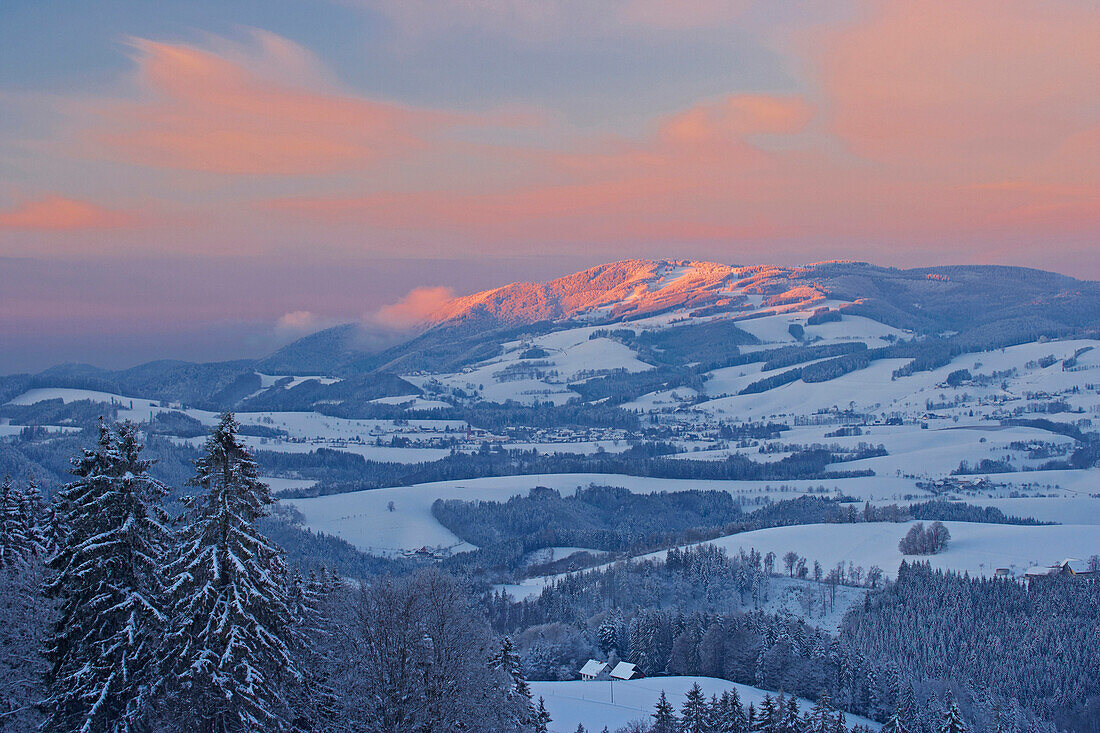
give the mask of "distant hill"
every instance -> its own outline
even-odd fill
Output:
[[[125,370],[105,370],[77,364],[54,367],[36,375],[0,379],[0,393],[37,386],[77,387],[184,403],[204,408],[303,409],[326,403],[358,404],[385,397],[419,394],[419,388],[397,376],[421,372],[453,373],[501,354],[504,344],[562,330],[589,327],[607,328],[651,365],[722,364],[737,356],[739,347],[758,341],[737,326],[747,320],[798,312],[813,312],[806,325],[857,315],[906,332],[925,346],[870,349],[865,355],[828,351],[835,361],[813,380],[861,367],[877,358],[901,357],[941,364],[946,355],[1023,343],[1044,338],[1095,337],[1100,329],[1100,284],[1033,269],[997,266],[953,266],[906,269],[884,268],[860,262],[825,262],[800,267],[742,266],[679,260],[626,260],[592,268],[543,283],[517,283],[453,299],[425,319],[418,329],[384,349],[357,324],[345,324],[309,335],[262,359],[201,364],[161,360]],[[276,380],[281,375],[339,377],[339,382]],[[804,359],[785,353],[774,357],[792,365]],[[645,322],[647,333],[634,334],[630,324]],[[803,375],[790,373],[774,379],[778,384]],[[812,346],[800,338],[788,350]],[[819,348],[805,357],[827,355]],[[615,369],[613,360],[598,368]]]

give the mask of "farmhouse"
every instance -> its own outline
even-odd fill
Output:
[[[1078,579],[1084,579],[1094,577],[1095,573],[1084,565],[1081,561],[1071,558],[1066,558],[1060,562],[1049,566],[1033,566],[1025,571],[1024,578],[1029,582],[1040,579],[1054,577],[1072,577]]]

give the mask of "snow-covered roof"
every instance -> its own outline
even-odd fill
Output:
[[[1025,572],[1025,576],[1045,576],[1057,573],[1060,570],[1061,566],[1046,567],[1047,566],[1031,566]]]
[[[635,665],[627,662],[619,662],[610,673],[610,676],[617,679],[628,680],[632,678],[635,672]]]
[[[590,658],[583,666],[580,671],[581,676],[587,676],[594,677],[600,674],[607,666],[607,664]]]

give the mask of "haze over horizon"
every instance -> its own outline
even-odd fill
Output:
[[[117,368],[160,357],[203,361],[256,356],[326,325],[364,319],[415,291],[465,294],[515,281],[541,281],[605,262],[640,257],[789,265],[844,258],[900,267],[964,264],[1020,265],[1100,280],[1100,207],[1099,6],[1078,0],[950,3],[943,0],[829,3],[702,0],[689,4],[618,0],[599,7],[575,0],[494,0],[441,4],[410,0],[344,0],[328,3],[141,3],[134,0],[46,5],[19,0],[4,6],[0,39],[0,373],[32,371],[70,360]]]

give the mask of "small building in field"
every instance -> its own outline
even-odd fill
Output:
[[[1078,579],[1085,579],[1094,577],[1095,573],[1087,568],[1081,561],[1071,558],[1066,558],[1060,562],[1047,566],[1033,566],[1026,571],[1024,577],[1029,582],[1054,577],[1070,577]]]
[[[590,658],[580,669],[580,673],[582,680],[594,680],[607,668],[607,664]]]
[[[627,662],[619,662],[610,673],[610,678],[621,680],[629,680],[634,678],[637,674],[635,665]]]

